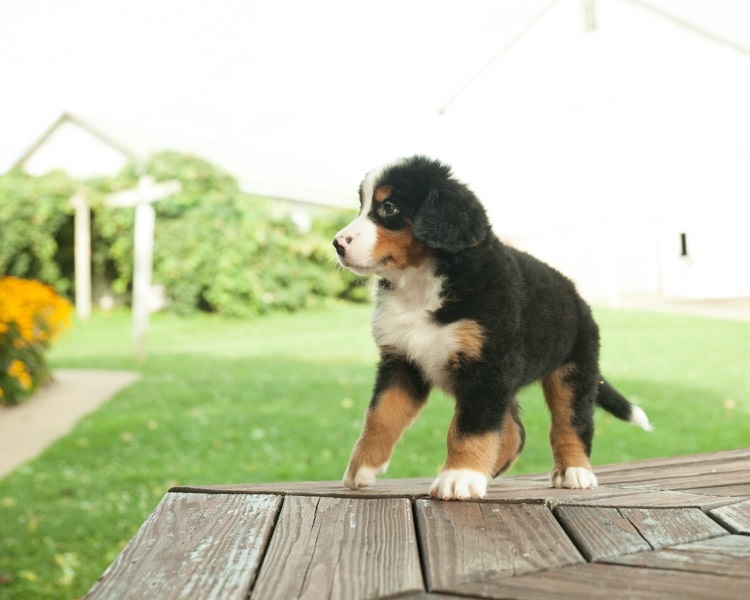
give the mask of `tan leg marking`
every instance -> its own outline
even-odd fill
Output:
[[[353,450],[345,476],[345,484],[351,488],[364,487],[374,482],[375,476],[384,472],[390,460],[394,447],[404,431],[415,419],[426,399],[415,399],[404,389],[397,385],[385,390],[374,407],[369,408],[366,415],[362,432]],[[358,480],[358,474],[362,477]]]
[[[500,435],[500,441],[499,448],[492,475],[496,477],[502,473],[510,469],[522,450],[524,442],[521,426],[512,413],[514,409],[510,409],[506,415]]]
[[[574,391],[565,378],[572,370],[572,365],[565,365],[542,380],[542,385],[546,401],[550,411],[552,420],[549,437],[552,449],[554,464],[552,474],[553,485],[557,478],[565,479],[567,470],[572,467],[585,469],[590,472],[591,466],[585,447],[573,425],[574,413],[572,405],[574,398]]]
[[[500,438],[497,432],[491,432],[483,434],[462,436],[457,431],[457,414],[454,414],[450,427],[447,440],[448,454],[444,470],[467,469],[483,473],[490,477],[493,473],[493,468],[496,463],[500,445]]]
[[[497,458],[500,445],[500,437],[498,432],[474,435],[460,435],[457,428],[457,415],[455,413],[448,434],[448,456],[444,467],[432,484],[430,490],[431,496],[444,500],[462,500],[470,498],[481,498],[485,496],[488,483],[492,475],[492,470]]]

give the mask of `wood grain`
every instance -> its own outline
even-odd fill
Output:
[[[750,457],[734,455],[732,459],[720,460],[701,460],[689,462],[667,461],[660,465],[644,466],[640,461],[632,463],[632,468],[624,469],[597,469],[597,473],[601,473],[600,481],[603,485],[642,483],[648,483],[658,485],[680,480],[695,481],[707,478],[714,478],[725,481],[735,479],[737,474],[750,473]]]
[[[616,508],[583,507],[579,506],[560,506],[555,509],[554,514],[583,555],[589,562],[619,555],[651,550],[651,546],[641,535],[629,520]]]
[[[686,492],[691,493],[700,493],[737,498],[745,498],[750,495],[750,473],[744,475],[744,481],[739,481],[733,484],[726,484],[695,487],[689,487],[679,488]]]
[[[590,563],[530,574],[523,577],[509,578],[493,582],[483,582],[468,584],[463,587],[462,593],[469,597],[491,598],[495,599],[520,598],[527,600],[600,600],[604,597],[608,600],[663,600],[667,599],[714,600],[738,599],[747,597],[748,581],[744,579],[703,574],[596,563]]]
[[[746,536],[733,535],[687,544],[675,546],[657,551],[613,558],[607,561],[613,564],[627,565],[692,573],[700,573],[747,579],[745,584],[750,585],[750,553],[750,539]]]
[[[348,600],[383,597],[424,591],[423,581],[410,502],[404,499],[376,499],[372,500],[291,496],[285,498],[277,526],[251,598],[266,599],[322,598]]]
[[[750,499],[742,502],[718,508],[710,511],[710,515],[729,530],[735,533],[750,534]]]
[[[262,484],[232,484],[197,486],[181,486],[173,488],[169,491],[185,493],[256,494],[268,494],[327,497],[374,499],[381,498],[408,498],[412,499],[429,498],[429,488],[433,479],[416,478],[412,479],[383,479],[376,482],[373,486],[356,490],[350,490],[344,487],[340,481],[274,483]],[[506,501],[518,503],[570,503],[632,495],[634,491],[613,487],[601,487],[594,490],[575,490],[551,488],[548,481],[542,482],[511,478],[499,478],[489,485],[484,501]]]
[[[204,493],[269,494],[324,497],[355,498],[372,499],[395,497],[408,498],[429,497],[429,489],[433,479],[421,478],[385,479],[377,481],[373,486],[356,490],[346,489],[341,481],[296,482],[274,483],[235,484],[180,486],[169,491],[192,493]]]
[[[281,499],[271,496],[246,496],[168,493],[130,542],[87,594],[87,599],[136,598],[190,598],[245,599],[255,576],[279,509]]]
[[[595,469],[606,484],[594,490],[551,490],[546,474],[500,478],[490,485],[486,499],[467,502],[439,502],[427,498],[430,479],[383,480],[364,490],[347,491],[339,481],[182,487],[170,492],[90,592],[88,598],[253,598],[331,598],[341,600],[400,598],[562,598],[580,599],[745,598],[750,585],[750,449],[641,461]]]
[[[416,512],[429,591],[463,593],[463,585],[478,581],[492,581],[545,569],[583,562],[582,557],[545,506],[486,503],[447,502],[416,500]]]
[[[724,535],[729,533],[709,517],[697,509],[672,508],[640,509],[620,508],[620,514],[629,521],[643,538],[653,549],[657,549],[677,544],[701,540]]]
[[[588,506],[647,508],[667,507],[698,508],[704,510],[708,510],[735,503],[736,499],[718,496],[661,490],[631,490],[623,489],[621,494],[608,496],[595,496],[589,499],[582,499],[575,502],[575,504]],[[554,499],[550,499],[550,504],[556,506],[562,504]]]

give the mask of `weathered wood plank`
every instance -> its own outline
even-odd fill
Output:
[[[594,464],[594,470],[598,477],[600,484],[610,485],[657,478],[665,474],[669,474],[674,468],[682,468],[693,469],[696,473],[709,472],[716,467],[735,469],[738,462],[741,468],[747,468],[747,462],[750,458],[750,448],[741,449],[691,455],[687,455],[639,460],[627,463],[616,463],[604,465]],[[530,475],[519,475],[514,478],[538,481],[548,480],[548,475],[541,473]]]
[[[488,503],[444,502],[424,500],[416,500],[417,521],[429,591],[463,593],[463,585],[476,581],[492,581],[506,577],[583,562],[582,557],[554,519],[550,511],[545,506]]]
[[[629,565],[654,569],[664,569],[694,573],[701,573],[750,579],[750,538],[746,536],[732,535],[673,547],[656,551],[612,558],[605,561],[612,564]],[[750,581],[745,582],[750,586]]]
[[[723,485],[716,485],[696,487],[686,487],[682,490],[689,493],[703,493],[717,496],[721,496],[737,498],[745,498],[750,496],[750,474],[745,477],[745,481]]]
[[[668,490],[681,488],[667,486],[684,484],[688,487],[698,488],[702,485],[701,478],[713,476],[713,480],[704,481],[709,486],[750,483],[750,448],[703,454],[643,460],[595,467],[602,488],[595,490],[554,490],[550,488],[548,474],[523,475],[499,478],[489,485],[487,500],[533,500],[546,501],[546,497],[555,498],[560,494],[588,496],[618,495],[618,489],[638,489],[642,487]],[[169,491],[179,492],[281,494],[362,498],[401,497],[414,498],[427,498],[432,478],[414,478],[410,479],[383,479],[371,487],[353,491],[345,489],[340,481],[210,485],[206,486],[179,486]],[[699,486],[689,480],[694,477],[698,478]],[[523,490],[529,490],[528,498],[524,497]]]
[[[595,469],[603,473],[614,472],[642,471],[652,469],[663,470],[686,464],[696,466],[702,469],[708,468],[712,465],[719,465],[745,461],[750,458],[750,448],[741,448],[733,450],[726,450],[704,453],[644,459],[628,462],[612,463],[604,465],[594,465]]]
[[[554,509],[554,514],[583,555],[589,562],[620,555],[651,550],[651,547],[629,520],[616,508],[583,507],[579,506],[561,506]]]
[[[86,599],[132,598],[192,598],[245,599],[258,569],[281,502],[278,497],[168,493],[130,542],[90,590]]]
[[[554,514],[586,559],[590,561],[599,561],[609,558],[724,535],[728,533],[698,509],[646,509],[612,508],[580,506],[560,506],[555,509]]]
[[[429,489],[432,479],[423,478],[406,478],[402,479],[386,479],[380,480],[370,487],[357,490],[349,490],[339,481],[297,482],[275,483],[236,484],[179,486],[169,491],[196,493],[207,493],[266,494],[272,494],[302,496],[318,496],[348,498],[364,498],[371,499],[395,497],[400,498],[406,498],[429,497]]]
[[[270,599],[319,598],[349,600],[384,597],[424,591],[411,505],[408,499],[370,499],[318,498],[299,496],[287,496],[284,502],[275,531],[251,597],[264,600]]]
[[[554,570],[538,572],[521,577],[502,579],[498,581],[477,582],[464,585],[461,590],[464,595],[495,599],[520,598],[527,600],[581,600],[606,598],[610,600],[663,600],[667,598],[706,600],[721,600],[747,598],[748,584],[747,579],[655,569],[649,569],[597,563],[590,563],[571,566]]]
[[[466,597],[464,596],[425,592],[422,592],[411,595],[403,596],[397,596],[398,600],[466,600]]]
[[[432,479],[383,479],[376,482],[373,486],[357,490],[346,489],[340,481],[275,483],[265,484],[232,484],[197,486],[178,486],[169,491],[184,493],[257,494],[270,494],[304,496],[373,499],[382,498],[428,499]],[[550,486],[548,481],[539,482],[517,479],[507,479],[499,478],[490,484],[484,501],[505,501],[517,503],[536,503],[543,504],[573,502],[631,495],[632,491],[614,487],[601,487],[594,490],[579,490],[555,489]]]
[[[750,534],[750,499],[746,501],[711,510],[709,514],[729,530],[735,533]]]
[[[712,490],[727,487],[735,487],[735,495],[744,495],[750,485],[750,469],[740,471],[716,473],[708,473],[679,476],[669,476],[668,474],[652,479],[631,482],[626,485],[632,489],[656,489],[677,491],[682,490],[690,490],[694,492],[700,490],[706,490],[706,493],[716,493]],[[720,495],[727,495],[726,491]]]
[[[416,499],[421,498],[429,498],[429,490],[433,479],[421,478],[387,479],[378,480],[373,486],[356,490],[350,490],[344,487],[341,481],[299,482],[260,484],[233,484],[198,486],[181,486],[169,491],[192,493],[251,493],[318,496],[350,498],[382,498],[395,497]],[[543,503],[548,496],[558,493],[573,500],[597,492],[589,490],[556,490],[550,487],[549,482],[535,482],[500,478],[490,484],[486,500],[497,500],[536,501]],[[601,496],[623,493],[615,487],[610,490],[602,492]]]
[[[656,509],[646,508],[640,509],[622,508],[618,510],[622,516],[628,520],[653,549],[657,549],[673,545],[701,540],[729,534],[726,530],[701,511],[697,509],[671,508],[660,508]]]
[[[550,505],[581,502],[596,499],[612,499],[630,494],[633,492],[613,487],[599,487],[595,489],[560,489],[552,488],[548,482],[523,482],[515,480],[505,480],[501,478],[491,484],[483,501],[498,502],[531,503],[537,503]]]
[[[650,508],[668,507],[697,508],[704,510],[708,510],[734,503],[736,499],[720,496],[713,496],[673,491],[657,490],[623,490],[623,494],[619,495],[586,498],[570,503],[575,505],[588,506],[615,507]],[[560,502],[555,498],[550,498],[548,504],[553,506],[564,505],[569,503]]]

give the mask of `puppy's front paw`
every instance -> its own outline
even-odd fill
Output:
[[[569,467],[563,471],[560,469],[554,469],[550,475],[551,483],[554,488],[580,489],[592,489],[598,487],[598,482],[594,473],[586,467]]]
[[[486,494],[488,479],[486,475],[478,471],[467,469],[448,469],[442,471],[433,483],[430,489],[430,496],[444,500],[462,500],[470,498],[483,498]]]
[[[361,466],[357,468],[350,465],[344,476],[343,482],[346,488],[355,490],[370,486],[376,481],[378,475],[382,474],[387,470],[388,462],[378,467]]]

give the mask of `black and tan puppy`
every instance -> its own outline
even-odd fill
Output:
[[[553,457],[551,483],[554,487],[592,488],[598,485],[589,460],[593,434],[593,409],[598,404],[616,416],[650,430],[648,418],[604,380],[599,370],[599,332],[590,310],[568,278],[531,256],[501,243],[493,233],[482,205],[468,188],[453,177],[449,167],[420,155],[390,163],[367,174],[359,190],[361,208],[358,217],[336,235],[334,242],[339,261],[345,267],[359,274],[378,274],[381,278],[372,331],[381,353],[375,388],[362,431],[345,473],[344,484],[353,489],[371,485],[387,468],[395,444],[426,402],[430,389],[435,385],[454,397],[457,405],[447,436],[448,456],[429,493],[443,499],[483,498],[489,480],[508,469],[524,446],[524,431],[516,402],[518,390],[539,379],[551,414],[550,439]]]

